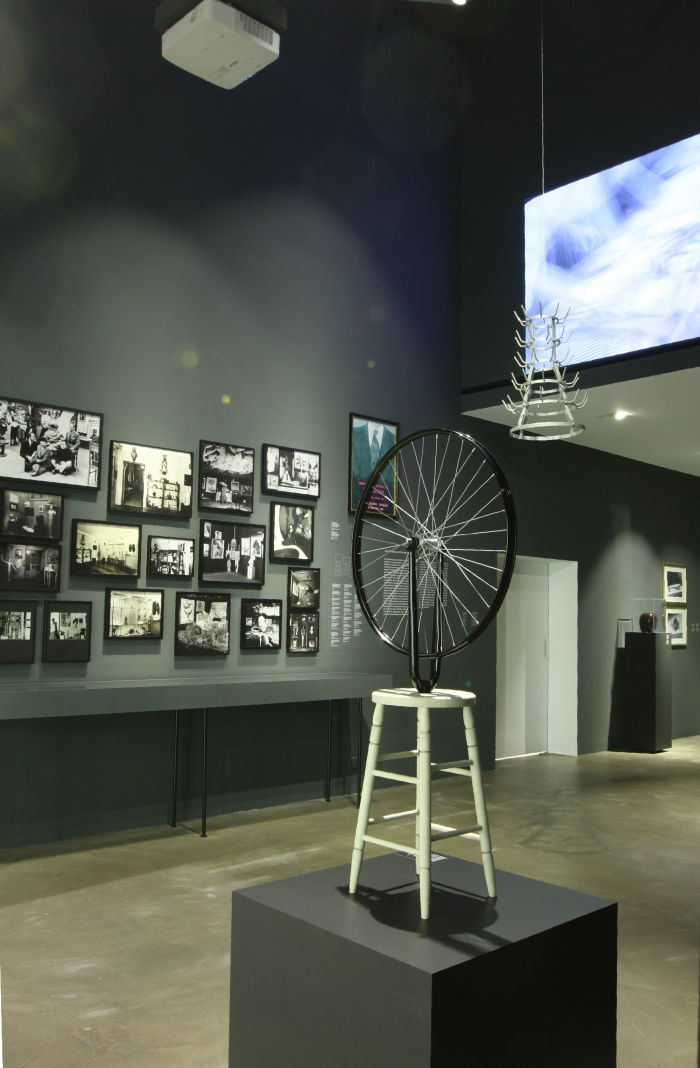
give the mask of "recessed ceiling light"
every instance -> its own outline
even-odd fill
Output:
[[[627,418],[631,413],[623,409],[617,409],[614,413],[614,417],[616,421],[621,421]]]

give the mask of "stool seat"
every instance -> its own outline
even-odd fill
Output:
[[[365,842],[415,855],[417,876],[419,880],[421,918],[429,919],[431,879],[431,843],[435,841],[457,836],[477,839],[480,843],[485,879],[489,898],[496,898],[495,873],[473,712],[476,696],[468,691],[440,689],[424,693],[410,687],[381,689],[372,692],[374,709],[350,870],[349,893],[354,894],[357,889]],[[431,775],[432,771],[468,777],[471,781],[477,822],[470,826],[455,828],[432,822],[431,813]],[[468,759],[436,763],[431,761],[430,715],[435,709],[462,709]],[[417,749],[380,755],[384,710],[386,706],[415,709],[417,720]],[[416,808],[370,819],[370,814],[375,778],[416,785]],[[415,849],[368,833],[368,826],[386,823],[409,816],[415,818]],[[402,760],[415,757],[417,772],[413,775],[378,768],[378,763]]]
[[[380,703],[390,707],[405,707],[416,708],[420,707],[435,708],[461,708],[466,704],[473,704],[477,701],[475,694],[465,691],[442,689],[436,689],[427,693],[422,693],[411,687],[404,688],[391,688],[375,690],[372,694],[372,700],[374,704]]]

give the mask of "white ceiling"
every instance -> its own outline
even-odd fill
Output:
[[[700,476],[700,368],[693,368],[586,389],[582,373],[580,387],[588,392],[588,400],[584,408],[576,414],[577,420],[585,425],[585,432],[570,441],[571,445],[596,449],[693,475]],[[500,403],[493,405],[493,394],[489,393],[490,407],[478,408],[478,396],[471,395],[467,415],[511,426],[516,420]],[[629,417],[622,421],[614,420],[614,411],[619,408],[629,411]],[[523,443],[523,447],[538,449],[547,447],[546,443]],[[516,392],[510,387],[511,397]]]

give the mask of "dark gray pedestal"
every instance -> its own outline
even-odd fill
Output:
[[[420,921],[413,858],[392,854],[363,862],[357,897],[347,895],[347,865],[233,892],[230,1041],[230,1068],[445,1068],[457,1064],[509,1068],[614,1068],[616,1060],[616,903],[498,871],[498,900],[486,900],[482,866],[448,857],[434,862],[430,921]]]
[[[612,694],[608,749],[614,751],[656,752],[672,747],[671,659],[672,651],[663,634],[629,632],[625,636],[625,646],[616,652]]]

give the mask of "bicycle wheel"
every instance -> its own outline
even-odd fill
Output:
[[[353,530],[352,561],[356,592],[365,617],[382,640],[401,653],[410,653],[409,576],[412,554],[416,558],[417,656],[435,658],[455,653],[479,636],[494,618],[507,591],[514,565],[516,546],[516,521],[510,488],[498,464],[487,449],[466,433],[439,429],[422,430],[401,440],[381,459],[370,476],[358,506]]]

